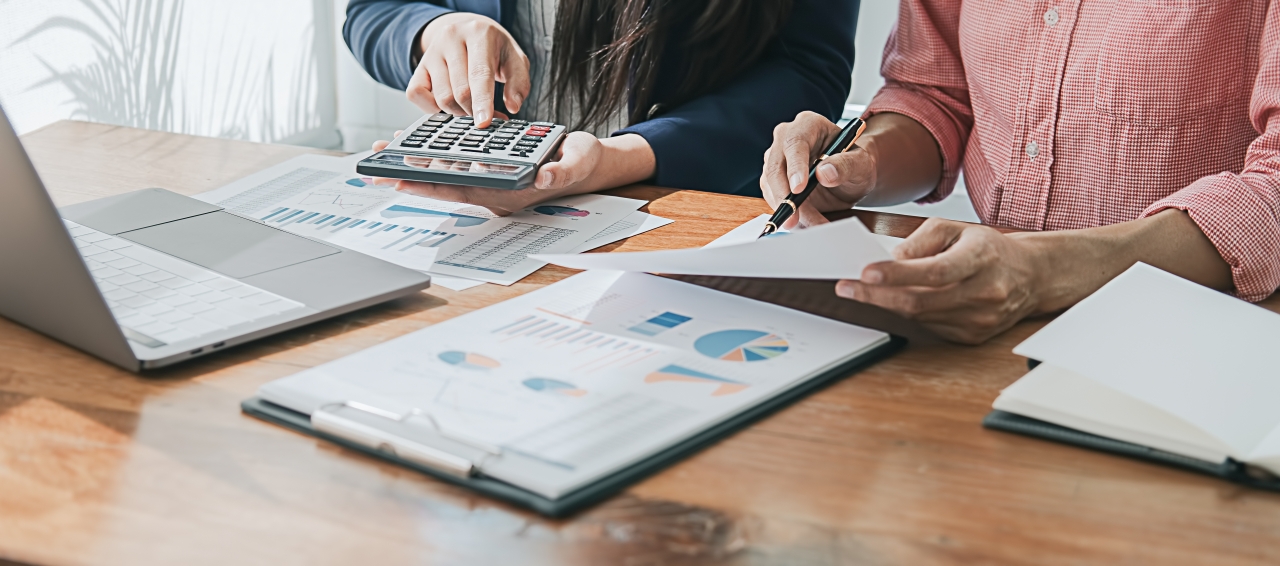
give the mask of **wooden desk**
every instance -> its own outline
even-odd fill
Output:
[[[237,404],[263,383],[559,280],[571,272],[550,266],[509,289],[492,285],[459,293],[440,289],[311,326],[162,372],[135,376],[0,319],[0,558],[51,564],[346,563],[671,565],[675,564],[1166,563],[1275,563],[1280,561],[1280,496],[1135,461],[983,429],[979,424],[999,390],[1025,373],[1024,361],[1009,351],[1044,322],[1026,322],[983,347],[942,346],[910,349],[799,403],[570,520],[551,521],[241,414]],[[193,195],[310,149],[190,137],[63,121],[23,138],[59,205],[154,185]],[[758,200],[640,187],[616,193],[651,200],[648,210],[677,223],[612,246],[617,251],[698,246],[767,209]],[[917,221],[874,214],[866,219],[879,231],[906,235]]]

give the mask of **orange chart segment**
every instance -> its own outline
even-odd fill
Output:
[[[674,364],[670,364],[649,374],[645,378],[645,383],[656,383],[670,381],[694,383],[709,383],[720,384],[711,396],[721,396],[739,392],[747,388],[748,384],[716,376]]]

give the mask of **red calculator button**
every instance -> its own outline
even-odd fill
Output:
[[[539,131],[530,129],[525,135],[529,136],[538,137],[545,137],[548,132],[544,131]]]

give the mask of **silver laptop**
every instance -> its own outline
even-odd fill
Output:
[[[225,211],[218,207],[162,189],[148,189],[56,209],[5,115],[0,108],[0,292],[0,315],[133,371],[164,366],[428,288],[430,276],[361,254],[288,233]]]

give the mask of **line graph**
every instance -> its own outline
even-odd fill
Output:
[[[319,189],[304,196],[297,202],[298,206],[308,206],[327,205],[336,207],[344,211],[359,215],[360,211],[370,209],[380,205],[388,199],[387,197],[366,195],[333,189]]]

